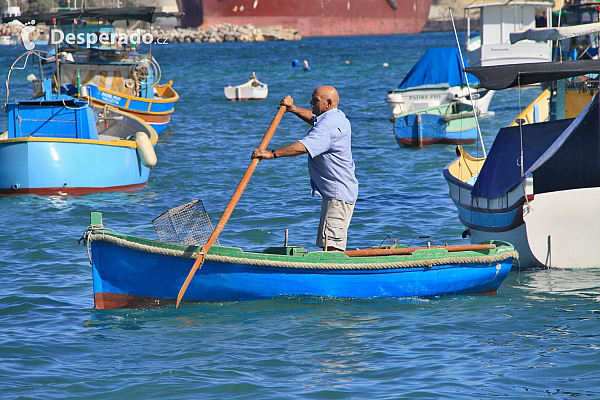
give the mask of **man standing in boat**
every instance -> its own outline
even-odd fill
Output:
[[[285,96],[280,104],[304,121],[313,125],[304,138],[287,146],[269,151],[257,149],[252,153],[252,158],[269,159],[298,156],[309,152],[308,165],[313,197],[316,192],[322,197],[321,214],[316,243],[318,247],[332,251],[346,249],[347,233],[358,194],[358,182],[355,176],[355,165],[353,161],[351,149],[351,124],[342,111],[338,109],[339,97],[336,89],[331,86],[319,86],[312,93],[311,110],[295,106],[292,96]]]

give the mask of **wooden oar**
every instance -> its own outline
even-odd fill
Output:
[[[380,248],[360,249],[343,252],[350,257],[365,257],[376,256],[399,255],[408,255],[416,250],[429,249],[445,249],[449,252],[468,251],[472,251],[493,249],[497,248],[495,244],[478,244],[474,245],[462,245],[446,246],[424,247],[393,248]]]
[[[235,191],[216,227],[207,242],[200,251],[198,257],[188,275],[181,288],[177,297],[176,308],[178,307],[196,271],[202,266],[206,254],[223,229],[238,202],[260,159],[254,158],[251,162]],[[258,148],[259,149],[266,149],[282,117],[286,110],[286,107],[280,107],[276,115],[272,121]]]

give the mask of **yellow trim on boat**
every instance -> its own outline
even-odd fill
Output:
[[[154,128],[147,122],[141,118],[131,113],[126,112],[118,108],[114,107],[110,107],[110,110],[113,112],[124,115],[130,118],[134,119],[144,126],[145,130],[150,134],[150,141],[153,146],[157,143],[159,138],[158,134]]]
[[[485,161],[485,158],[476,158],[471,156],[464,150],[462,146],[457,146],[457,152],[460,152],[459,157],[450,165],[448,169],[451,175],[463,182],[468,182],[471,178],[479,173]]]
[[[550,91],[546,89],[529,105],[525,108],[509,126],[518,126],[517,120],[521,119],[525,121],[523,125],[535,123],[534,118],[534,104],[538,104],[539,115],[538,118],[538,122],[543,122],[548,120],[549,115],[549,111]]]
[[[509,126],[518,126],[517,120],[521,119],[525,120],[524,125],[527,124],[535,123],[533,114],[534,104],[538,104],[538,110],[539,114],[538,118],[538,122],[544,122],[549,120],[550,108],[550,91],[546,89],[527,107],[523,111]],[[594,95],[594,90],[583,91],[578,89],[566,89],[565,94],[565,118],[574,118],[578,116],[592,99]]]
[[[109,145],[110,146],[124,147],[137,148],[136,142],[131,140],[122,140],[106,141],[86,139],[77,139],[59,138],[37,137],[24,137],[20,138],[17,138],[0,140],[0,144],[6,143],[29,142],[51,142],[87,144]]]
[[[137,143],[133,140],[129,140],[121,139],[109,141],[86,139],[51,138],[45,137],[27,137],[8,139],[8,131],[6,131],[0,135],[0,144],[5,143],[28,142],[52,142],[75,143],[83,143],[124,147],[137,148]],[[111,111],[117,113],[125,115],[136,120],[143,125],[146,130],[150,135],[150,142],[153,146],[157,143],[159,138],[154,128],[153,128],[144,120],[134,115],[125,112],[114,107],[111,107]]]
[[[164,99],[150,99],[138,98],[126,94],[115,92],[98,86],[98,91],[127,99],[126,107],[129,107],[129,103],[132,99],[138,102],[148,102],[148,110],[150,110],[152,103],[162,104],[167,103],[174,103],[179,99],[179,95],[173,90],[171,86],[173,82],[169,81],[167,84],[158,86],[156,87],[157,91],[161,97],[167,97]],[[160,112],[150,111],[146,112],[147,114],[164,115],[173,113],[174,109],[168,110],[170,111]],[[92,99],[95,103],[108,104],[117,107],[115,104],[108,103],[96,98]],[[145,113],[142,111],[134,111],[136,112]]]

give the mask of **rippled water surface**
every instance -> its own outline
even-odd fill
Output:
[[[295,42],[198,44],[168,44],[151,49],[162,66],[163,80],[172,80],[181,97],[170,126],[155,148],[159,162],[151,174],[148,188],[132,194],[109,193],[77,197],[18,196],[0,200],[0,398],[178,399],[219,398],[281,399],[286,398],[345,399],[430,398],[463,399],[500,398],[600,399],[600,314],[600,271],[513,271],[495,296],[454,296],[432,299],[331,300],[282,298],[251,302],[196,304],[149,310],[93,310],[92,275],[85,249],[77,244],[89,221],[90,211],[102,211],[106,227],[122,232],[155,239],[151,220],[166,210],[199,197],[216,223],[271,121],[283,96],[292,95],[298,105],[308,106],[313,88],[326,83],[338,87],[341,108],[352,122],[354,155],[361,189],[349,233],[349,248],[376,245],[390,237],[407,244],[417,235],[430,235],[436,243],[466,244],[441,169],[454,158],[454,147],[438,145],[422,150],[400,149],[395,142],[384,98],[428,47],[453,46],[452,33],[431,34],[342,38],[310,38]],[[220,238],[222,244],[258,250],[283,244],[285,229],[289,229],[289,243],[313,250],[320,200],[311,198],[305,157],[261,162]],[[499,127],[508,124],[539,92],[539,88],[497,92],[490,108],[496,115],[480,119],[488,150]],[[258,102],[228,102],[223,95],[223,86],[242,84],[253,71],[270,87],[268,99]],[[302,137],[309,127],[292,115],[285,115],[269,147],[281,147]],[[31,90],[25,78],[32,70],[15,73],[9,97],[30,96]],[[0,70],[6,72],[19,52],[0,48]],[[290,61],[307,59],[312,69],[307,73]],[[478,145],[470,145],[467,150],[476,156]]]

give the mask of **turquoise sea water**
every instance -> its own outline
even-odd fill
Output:
[[[349,248],[377,245],[389,236],[407,245],[417,235],[430,235],[436,243],[466,244],[441,168],[454,159],[454,147],[438,145],[423,150],[400,149],[394,139],[384,98],[428,47],[454,46],[453,33],[345,38],[309,38],[294,42],[198,44],[168,44],[151,49],[162,66],[163,80],[172,80],[181,97],[171,124],[156,146],[158,161],[146,189],[132,194],[109,193],[76,197],[19,196],[0,199],[0,399],[234,399],[392,399],[412,398],[475,399],[492,398],[515,399],[600,399],[600,271],[513,271],[495,296],[454,296],[432,299],[337,300],[333,299],[276,299],[250,302],[195,304],[149,310],[93,310],[92,275],[85,248],[76,243],[88,225],[90,211],[103,211],[105,226],[122,232],[155,239],[151,220],[168,209],[200,197],[216,224],[278,108],[279,99],[288,94],[307,107],[313,88],[328,83],[338,87],[342,108],[353,124],[353,150],[361,189],[349,235]],[[313,249],[320,201],[311,197],[305,157],[261,162],[220,238],[222,244],[258,250],[283,244],[285,229],[289,229],[289,243]],[[540,91],[534,89],[497,92],[490,108],[496,115],[480,119],[488,150],[499,127],[508,124]],[[256,102],[227,102],[222,88],[245,82],[253,71],[270,87],[267,100]],[[285,115],[269,147],[281,147],[302,137],[309,127],[292,115]],[[9,97],[27,96],[32,92],[25,78],[32,70],[16,72]],[[0,48],[0,71],[6,71],[19,52]],[[291,65],[293,59],[308,60],[311,72]],[[477,156],[478,145],[471,145],[468,152]]]

